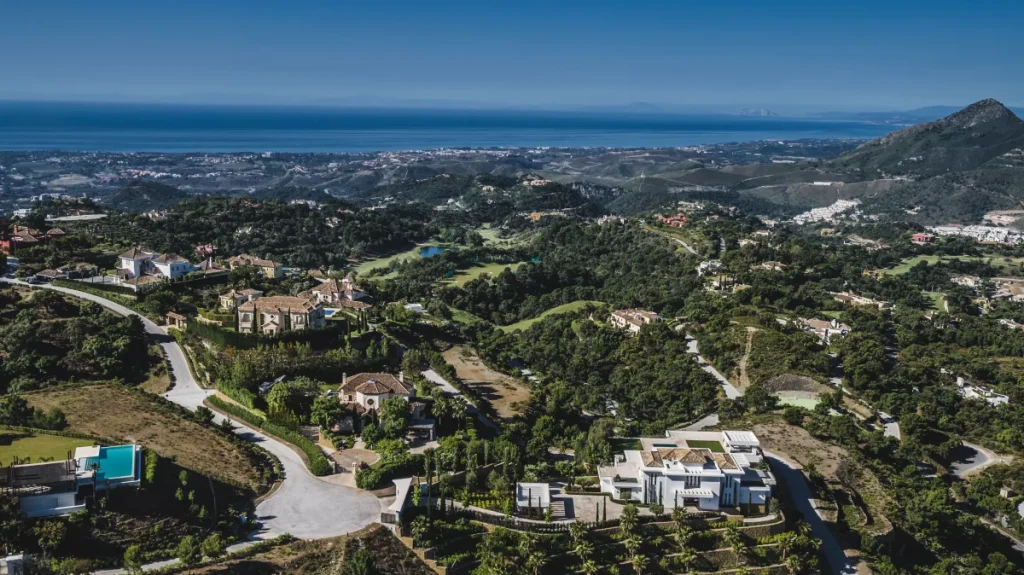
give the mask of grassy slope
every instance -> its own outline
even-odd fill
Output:
[[[140,393],[135,393],[114,385],[100,385],[50,391],[24,395],[31,405],[46,410],[57,407],[65,412],[71,430],[92,435],[141,444],[168,458],[174,458],[177,464],[205,475],[239,484],[257,485],[256,470],[251,467],[248,457],[229,441],[213,431],[185,418],[171,407],[162,405]]]
[[[519,265],[528,262],[517,262],[513,263],[493,263],[477,264],[470,268],[458,271],[455,276],[450,282],[457,286],[461,287],[470,281],[478,278],[484,274],[489,274],[492,278],[502,273],[504,269],[508,268],[514,271]]]
[[[531,318],[506,326],[499,326],[500,329],[506,332],[510,332],[516,330],[524,330],[547,317],[552,315],[566,313],[575,311],[589,304],[593,304],[599,306],[607,306],[604,302],[593,300],[580,300],[568,303],[545,311],[537,317]]]
[[[911,268],[923,261],[931,265],[943,261],[950,261],[956,259],[964,261],[976,261],[985,262],[997,268],[1004,268],[1014,264],[1019,265],[1024,263],[1024,258],[1007,258],[999,256],[987,256],[983,257],[973,256],[945,256],[924,255],[906,259],[900,264],[893,268],[882,270],[885,275],[900,275],[908,273]]]
[[[93,441],[81,439],[41,434],[36,434],[8,431],[0,432],[0,465],[9,465],[15,456],[24,462],[37,463],[44,461],[63,460],[69,450],[73,451],[77,447],[93,445]]]

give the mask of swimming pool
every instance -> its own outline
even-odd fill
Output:
[[[100,447],[99,456],[87,459],[87,468],[98,467],[94,478],[98,484],[108,480],[135,478],[135,461],[136,445],[122,445],[113,447]]]

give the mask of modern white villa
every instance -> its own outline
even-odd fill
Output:
[[[23,512],[30,518],[68,515],[86,509],[86,500],[98,491],[126,486],[139,486],[141,477],[141,446],[128,444],[108,447],[94,446],[77,448],[73,455],[69,452],[67,458],[60,461],[26,464],[16,464],[0,469],[0,490],[9,491],[17,495]]]
[[[769,470],[760,468],[763,457],[758,438],[750,431],[725,431],[703,432],[668,431],[665,438],[641,438],[642,450],[626,450],[623,455],[616,457],[615,465],[598,468],[601,491],[617,499],[638,501],[646,504],[660,503],[667,509],[683,506],[695,507],[702,510],[736,508],[745,513],[765,513],[776,480]]]

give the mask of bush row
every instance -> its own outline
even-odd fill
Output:
[[[307,456],[310,472],[317,476],[330,475],[333,471],[333,467],[318,446],[306,437],[297,432],[272,423],[261,416],[248,410],[243,407],[226,402],[215,396],[211,396],[207,400],[212,406],[225,413],[248,423],[283,441],[291,444],[300,449]]]
[[[359,488],[369,490],[378,489],[386,486],[388,482],[396,478],[413,476],[424,471],[424,456],[420,454],[405,454],[395,459],[387,462],[382,462],[369,467],[357,470],[356,475],[356,483]]]

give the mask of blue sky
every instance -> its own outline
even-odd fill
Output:
[[[902,109],[931,105],[959,105],[990,96],[1013,105],[1024,105],[1024,33],[1024,2],[891,0],[883,2],[736,1],[700,2],[685,0],[633,2],[575,1],[314,1],[283,2],[224,0],[158,2],[33,0],[0,2],[0,98],[224,103],[403,104],[493,105],[523,107],[607,106],[643,102],[708,109],[753,106],[785,110]]]

